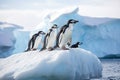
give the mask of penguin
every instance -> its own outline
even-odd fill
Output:
[[[42,44],[42,36],[45,35],[45,32],[41,31],[37,32],[39,33],[34,34],[30,40],[29,41],[27,50],[24,52],[32,50],[36,50],[38,48],[39,44]]]
[[[78,46],[84,44],[81,42],[77,42],[77,43],[72,45],[71,48],[78,48]]]
[[[67,24],[61,27],[61,28],[58,34],[57,33],[56,42],[56,46],[53,48],[57,48],[58,47],[64,50],[69,50],[69,49],[65,47],[68,43],[71,44],[72,38],[72,34],[74,23],[75,25],[78,21],[79,23],[79,21],[73,19],[69,19],[71,20],[68,20]]]
[[[57,30],[58,28],[56,24],[54,24],[51,28],[50,30],[49,28],[49,31],[46,35],[44,39],[43,49],[42,47],[41,51],[47,49],[50,51],[54,49],[53,48],[55,44],[57,34]]]

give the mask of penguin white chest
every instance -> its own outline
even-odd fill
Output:
[[[47,48],[51,47],[55,47],[54,46],[56,40],[57,32],[56,31],[52,31],[48,39],[48,41]]]
[[[72,35],[73,25],[70,25],[66,30],[62,37],[63,37],[59,46],[62,47],[62,46],[67,44],[69,40],[70,41],[72,37]]]
[[[34,44],[34,47],[36,50],[42,41],[42,36],[37,36],[37,37]]]

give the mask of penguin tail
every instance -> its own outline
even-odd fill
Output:
[[[47,49],[49,50],[47,51],[51,51],[55,49],[51,47]]]
[[[28,49],[23,52],[25,52],[30,51]]]
[[[30,50],[30,48],[28,48],[28,49],[23,52],[31,51]]]
[[[46,49],[47,48],[43,48],[39,51],[42,51]]]
[[[59,48],[59,46],[57,45],[52,48],[54,49]]]

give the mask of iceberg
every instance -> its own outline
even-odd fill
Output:
[[[96,78],[100,78],[102,75],[102,66],[100,60],[97,58],[98,57],[89,51],[85,50],[81,48],[74,48],[76,49],[71,48],[70,50],[57,50],[49,51],[45,50],[40,52],[38,51],[31,51],[25,52],[18,54],[14,54],[9,57],[1,59],[0,60],[0,80],[80,80]]]
[[[13,24],[5,22],[0,22],[0,58],[3,57],[1,58],[6,57],[10,55],[11,55],[12,51],[16,48],[14,46],[16,42],[16,39],[14,35],[14,32],[17,31],[17,30],[23,28],[18,25]]]
[[[93,17],[81,16],[79,12],[79,6],[78,8],[74,8],[64,9],[59,11],[55,13],[52,13],[47,16],[49,16],[49,20],[47,24],[52,24],[50,23],[54,24],[54,23],[58,25],[60,27],[61,27],[70,19],[74,19],[79,21],[74,27],[73,31],[72,40],[72,44],[73,44],[79,41],[79,42],[83,42],[83,46],[82,44],[80,47],[90,51],[92,52],[99,57],[103,57],[110,54],[120,54],[120,48],[119,50],[120,44],[120,35],[119,37],[120,31],[120,19],[110,18],[99,18]],[[44,27],[43,26],[43,31],[44,29],[45,28],[46,30],[46,27]],[[40,24],[39,25],[40,27]]]
[[[120,54],[120,48],[119,50],[120,44],[120,35],[119,37],[120,31],[120,19],[110,18],[101,18],[93,17],[81,16],[80,13],[79,7],[77,8],[70,8],[66,9],[66,8],[52,12],[45,12],[48,13],[43,16],[45,17],[41,19],[39,25],[34,27],[29,27],[32,28],[25,31],[24,29],[20,30],[16,30],[18,27],[18,25],[11,24],[0,22],[0,36],[3,38],[0,38],[0,57],[5,57],[9,56],[13,54],[22,52],[25,50],[26,50],[28,43],[30,39],[30,36],[37,32],[41,30],[45,32],[46,32],[50,29],[53,24],[57,24],[59,28],[60,29],[68,20],[72,18],[72,19],[79,20],[79,24],[78,22],[74,27],[72,37],[72,44],[74,44],[77,42],[83,42],[83,45],[79,46],[82,48],[88,50],[92,52],[99,57],[103,57],[110,54]],[[22,26],[22,28],[25,28],[27,26]],[[40,50],[41,46],[39,46],[39,48]],[[14,27],[11,27],[12,26]]]
[[[0,58],[4,58],[16,53],[22,52],[23,51],[27,48],[28,42],[30,38],[30,31],[23,31],[23,27],[19,25],[14,24],[5,22],[0,22],[0,38],[1,36],[0,41]]]

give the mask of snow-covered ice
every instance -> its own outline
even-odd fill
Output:
[[[0,80],[79,80],[83,79],[100,78],[102,75],[102,68],[100,60],[94,54],[89,51],[79,48],[75,48],[77,49],[63,50],[59,50],[47,51],[47,50],[39,52],[40,51],[33,51],[25,52],[17,54],[15,54],[7,58],[1,59],[0,60]]]

